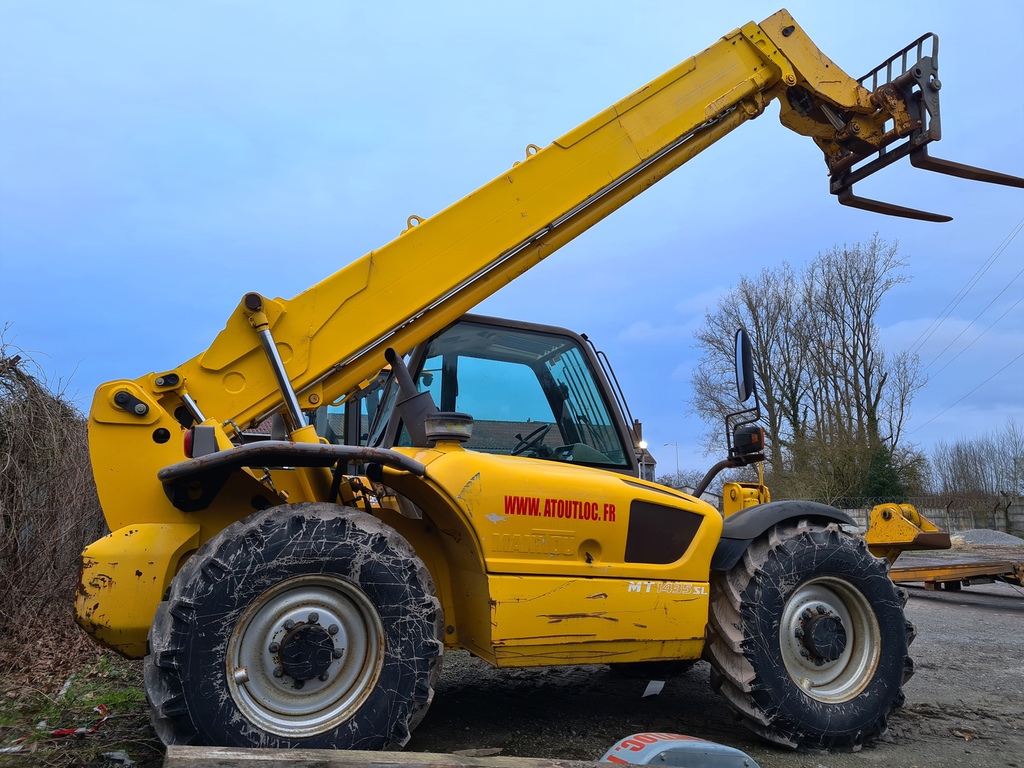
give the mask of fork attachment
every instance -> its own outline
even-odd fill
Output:
[[[864,152],[865,142],[856,140],[857,122],[853,119],[846,123],[836,119],[837,135],[833,147],[840,146],[839,152],[825,151],[831,177],[830,190],[841,204],[877,213],[934,222],[949,222],[953,217],[856,196],[853,190],[854,184],[907,155],[915,167],[971,180],[1024,188],[1024,178],[941,159],[928,155],[927,144],[941,138],[939,99],[941,83],[938,77],[938,36],[928,33],[885,61],[858,81],[871,94],[870,101],[879,111],[875,114],[885,119],[885,132],[877,138],[878,151]],[[872,154],[875,158],[853,167]]]

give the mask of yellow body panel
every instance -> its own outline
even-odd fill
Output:
[[[500,666],[582,663],[606,663],[628,661],[699,658],[702,650],[708,606],[708,582],[609,579],[605,578],[560,579],[530,576],[490,576],[491,616],[495,662]]]
[[[446,443],[433,450],[417,451],[412,454],[427,466],[427,477],[443,489],[462,514],[479,547],[482,568],[491,573],[641,578],[706,581],[711,557],[722,531],[722,519],[715,507],[670,489],[613,473],[550,461],[479,453],[463,450],[457,443]],[[701,521],[690,546],[678,560],[663,564],[626,562],[625,554],[632,504],[638,501],[679,510],[681,514],[700,516]]]
[[[422,522],[383,517],[412,542],[434,576],[449,628],[446,640],[499,665],[598,663],[599,659],[627,661],[698,657],[702,646],[707,613],[707,585],[711,558],[722,530],[722,516],[710,505],[664,487],[608,472],[528,458],[483,454],[464,450],[456,443],[442,443],[432,450],[398,449],[426,465],[428,475],[422,480],[397,473],[387,481],[414,501],[425,517]],[[636,503],[686,517],[694,524],[693,537],[672,562],[631,562],[626,559],[629,532],[645,533],[630,517]],[[651,641],[651,646],[635,646],[641,637]],[[648,614],[646,625],[637,616]]]
[[[155,610],[184,556],[198,547],[200,528],[198,524],[141,524],[119,529],[90,545],[83,554],[83,564],[76,604],[77,621],[93,638],[129,657],[142,657],[146,652],[146,640]]]

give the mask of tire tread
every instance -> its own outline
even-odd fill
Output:
[[[854,547],[872,575],[883,576],[888,582],[888,563],[869,554],[862,539],[855,541],[833,523],[825,526],[802,519],[780,523],[751,544],[733,569],[712,579],[708,643],[704,655],[712,666],[712,685],[724,698],[746,727],[768,740],[783,746],[812,751],[854,751],[885,733],[888,713],[902,704],[905,698],[901,689],[894,693],[891,707],[878,715],[871,728],[853,733],[815,734],[794,733],[790,726],[780,726],[775,707],[762,704],[766,697],[758,694],[766,690],[752,661],[753,649],[762,639],[750,635],[747,629],[758,606],[748,601],[745,595],[752,582],[756,582],[772,558],[791,557],[809,541],[816,551],[839,547]],[[913,662],[908,652],[902,661],[902,685],[913,675]],[[917,634],[912,623],[904,619],[907,648]],[[893,586],[901,609],[906,601],[906,592]]]

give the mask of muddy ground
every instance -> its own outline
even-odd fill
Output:
[[[912,648],[917,671],[906,687],[907,705],[890,720],[890,733],[883,742],[851,755],[812,755],[783,752],[765,745],[734,722],[728,708],[710,689],[708,666],[702,662],[683,676],[667,681],[660,695],[641,698],[649,681],[624,678],[605,667],[498,671],[464,654],[449,654],[434,704],[405,750],[443,752],[471,749],[501,749],[502,755],[595,760],[620,738],[641,731],[684,733],[720,742],[746,751],[764,768],[840,768],[880,766],[934,768],[949,766],[1024,766],[1024,590],[1008,584],[972,586],[958,592],[932,592],[910,585],[907,613],[919,631]]]
[[[500,750],[500,755],[583,760],[595,760],[621,738],[642,731],[682,733],[718,741],[747,751],[764,768],[837,768],[983,766],[1024,766],[1024,589],[1000,584],[968,587],[959,592],[931,592],[911,585],[907,613],[919,631],[912,648],[918,671],[906,687],[907,705],[892,718],[887,739],[854,755],[812,755],[784,752],[764,744],[735,723],[724,703],[709,689],[709,669],[703,662],[684,675],[667,681],[659,696],[642,697],[649,680],[625,678],[605,666],[497,671],[463,653],[448,653],[435,703],[407,746],[407,751],[454,752],[465,750]],[[0,766],[16,768],[63,767],[113,768],[126,765],[120,757],[131,759],[138,768],[159,768],[164,751],[150,725],[142,688],[141,664],[103,657],[71,675],[63,667],[41,679],[32,670],[0,680]],[[111,717],[93,732],[80,737],[47,738],[23,743],[17,739],[37,728],[90,726],[98,719],[92,708],[99,702],[108,705]],[[53,646],[42,637],[40,651]]]

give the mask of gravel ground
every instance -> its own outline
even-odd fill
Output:
[[[951,540],[955,546],[959,544],[1005,546],[1024,546],[1024,539],[1005,532],[985,529],[974,529],[951,535]]]
[[[843,768],[875,766],[944,768],[948,766],[1024,766],[1024,636],[1024,589],[1003,584],[970,587],[958,592],[931,592],[911,585],[907,615],[918,627],[918,636],[912,648],[918,671],[906,687],[907,705],[892,718],[885,740],[856,754],[814,755],[784,752],[763,743],[736,723],[725,705],[710,689],[707,665],[702,662],[689,672],[668,681],[660,695],[642,697],[649,680],[627,678],[605,666],[498,671],[464,653],[449,653],[434,705],[406,748],[412,751],[500,750],[503,755],[589,760],[596,760],[617,740],[640,731],[683,733],[724,743],[748,752],[763,768]]]

